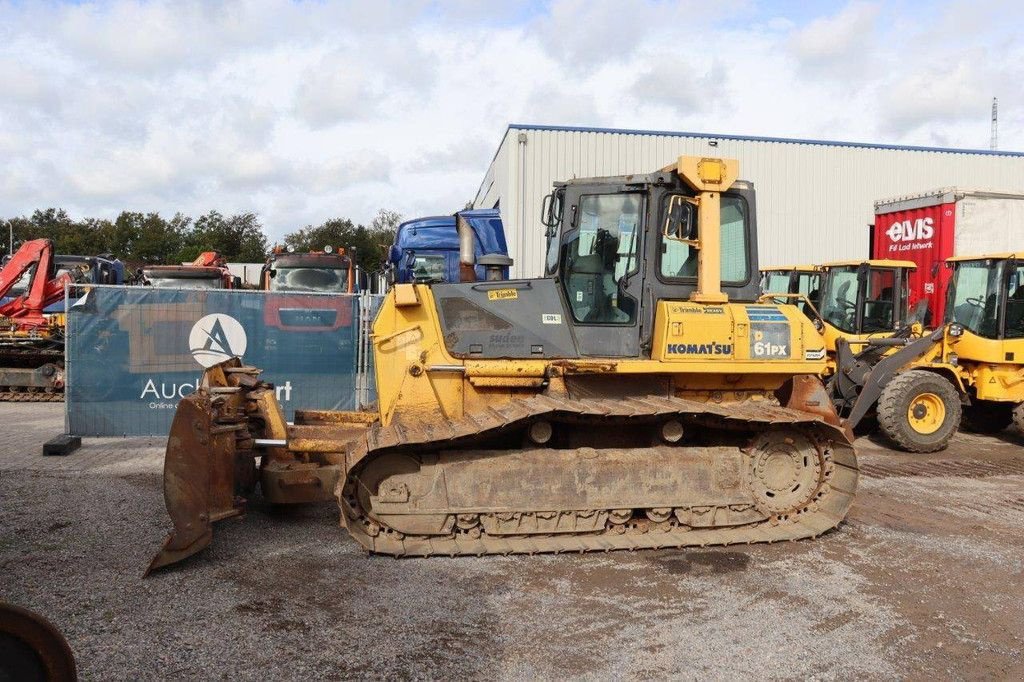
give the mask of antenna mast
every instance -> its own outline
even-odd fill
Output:
[[[993,96],[991,115],[991,131],[990,150],[998,150],[998,105],[997,98]]]

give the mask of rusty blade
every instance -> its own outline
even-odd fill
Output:
[[[210,399],[203,391],[180,400],[170,431],[164,465],[164,494],[167,511],[172,520],[173,528],[147,569],[145,576],[157,569],[182,560],[204,549],[212,541],[212,522],[242,513],[244,503],[235,499],[235,430],[214,424],[214,414]]]

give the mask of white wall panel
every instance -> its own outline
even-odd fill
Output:
[[[757,193],[759,256],[762,265],[814,262],[868,256],[868,225],[873,223],[875,199],[957,185],[1009,191],[1024,191],[1024,155],[914,150],[879,147],[854,147],[814,143],[587,130],[508,128],[473,205],[490,208],[500,201],[516,277],[538,276],[542,271],[545,243],[540,217],[541,203],[555,181],[572,178],[649,172],[674,162],[680,154],[715,155],[740,159],[741,178],[754,182]],[[520,132],[526,135],[526,145],[518,144]],[[1024,224],[1018,240],[1024,244]]]

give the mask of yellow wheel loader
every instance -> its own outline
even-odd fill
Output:
[[[763,542],[815,537],[841,523],[853,500],[859,476],[850,434],[843,429],[818,376],[824,369],[823,341],[811,322],[795,307],[759,303],[754,189],[738,180],[734,160],[681,157],[678,163],[655,173],[560,182],[544,203],[548,245],[543,279],[395,286],[388,292],[372,328],[378,404],[372,412],[298,411],[293,425],[286,424],[272,388],[237,360],[211,368],[196,393],[181,401],[170,432],[165,463],[165,499],[174,528],[150,566],[150,571],[196,553],[211,542],[213,522],[241,514],[256,484],[271,503],[295,503],[334,499],[340,507],[341,525],[368,551],[399,556],[586,551]]]
[[[1024,429],[1024,286],[1024,265],[1012,254],[991,255],[950,258],[946,263],[953,271],[947,293],[946,324],[923,338],[871,339],[867,349],[857,354],[841,341],[837,353],[838,372],[829,385],[836,407],[852,429],[867,412],[875,410],[880,426],[901,448],[913,452],[929,452],[943,448],[962,423],[967,430],[985,433],[1000,431],[1014,421]]]

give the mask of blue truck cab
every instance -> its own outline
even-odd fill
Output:
[[[453,215],[418,218],[401,223],[388,255],[388,268],[394,283],[431,282],[458,282],[464,280],[460,274],[460,248],[459,223],[473,235],[473,267],[477,281],[500,278],[507,280],[511,263],[500,214],[497,209],[463,210]]]

